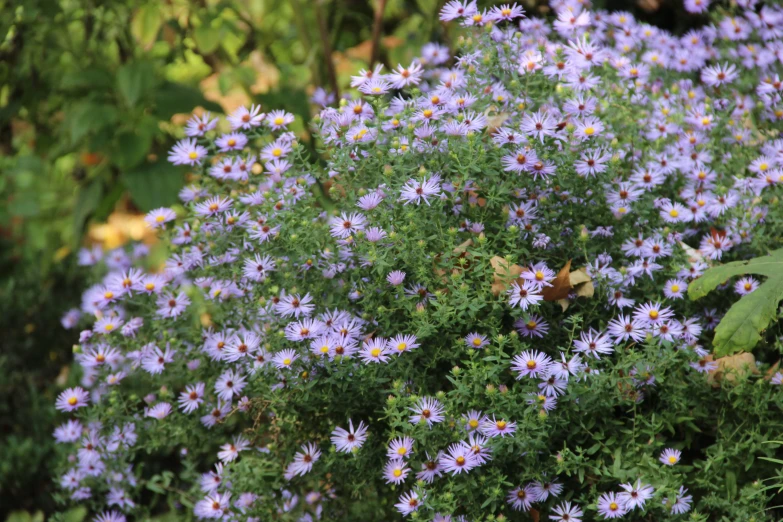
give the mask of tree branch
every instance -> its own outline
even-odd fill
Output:
[[[377,7],[375,13],[372,39],[371,56],[369,66],[369,70],[372,70],[373,66],[379,61],[380,51],[380,40],[382,32],[383,20],[383,16],[386,8],[387,0],[378,0]]]
[[[326,21],[321,8],[324,0],[315,0],[313,4],[318,25],[319,35],[321,39],[322,45],[329,83],[337,98],[340,96],[335,67],[332,57],[332,52],[330,39]]]

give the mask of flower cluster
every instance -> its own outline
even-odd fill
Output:
[[[84,294],[82,306],[62,319],[68,327],[96,318],[81,334],[76,359],[82,369],[82,386],[67,389],[57,400],[57,409],[77,416],[56,429],[55,438],[74,449],[59,481],[68,497],[107,506],[95,519],[106,522],[149,514],[138,493],[141,487],[170,494],[198,518],[233,520],[395,519],[401,516],[440,521],[504,520],[531,511],[558,522],[622,518],[666,519],[690,512],[696,521],[708,516],[759,517],[770,493],[739,487],[773,473],[754,460],[771,452],[756,441],[773,439],[783,426],[772,396],[783,378],[775,369],[759,387],[736,375],[721,379],[709,338],[728,301],[719,297],[705,310],[686,299],[688,285],[714,263],[764,253],[775,239],[763,230],[782,221],[775,209],[783,182],[783,139],[776,138],[783,113],[783,9],[745,0],[713,23],[679,37],[637,21],[627,12],[590,11],[584,1],[554,0],[552,21],[528,16],[517,3],[481,10],[474,1],[451,0],[440,11],[440,20],[460,25],[459,55],[441,44],[428,44],[414,62],[385,74],[381,65],[359,73],[350,84],[360,93],[337,101],[320,89],[312,100],[322,107],[312,126],[323,162],[315,161],[289,126],[295,118],[285,111],[241,107],[222,122],[208,114],[193,115],[168,161],[191,168],[194,183],[180,192],[182,206],[153,210],[145,218],[169,250],[162,265],[142,245],[113,251],[83,250],[79,261],[106,271]],[[137,465],[145,453],[168,455],[171,467],[152,477]],[[760,282],[748,276],[726,286],[741,296],[757,290]],[[709,0],[688,0],[686,10],[705,13]],[[750,418],[756,433],[741,431]]]

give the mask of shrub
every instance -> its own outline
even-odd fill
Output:
[[[779,245],[780,121],[779,38],[783,14],[779,8],[754,9],[747,0],[732,13],[680,38],[633,20],[628,13],[589,12],[557,2],[555,22],[523,17],[516,4],[479,12],[474,4],[447,3],[440,19],[464,26],[458,59],[438,43],[426,45],[419,60],[386,74],[361,72],[352,83],[364,96],[342,99],[315,119],[324,164],[309,161],[284,112],[242,108],[222,123],[196,114],[168,159],[193,168],[193,184],[180,193],[185,210],[159,208],[146,217],[173,251],[159,271],[141,271],[145,250],[82,253],[83,263],[97,263],[100,280],[83,294],[82,314],[98,318],[81,336],[78,354],[84,380],[58,397],[57,408],[74,416],[55,435],[75,451],[63,467],[61,499],[86,500],[102,522],[182,509],[180,516],[237,520],[472,520],[592,520],[605,519],[772,520],[763,481],[776,476],[773,441],[783,427],[780,415],[777,318],[752,352],[713,359],[710,334],[735,294],[753,292],[759,280],[746,277],[697,303],[687,300],[687,286],[717,262],[758,256]],[[689,10],[703,10],[708,2],[686,2]],[[146,452],[145,467],[132,467]]]

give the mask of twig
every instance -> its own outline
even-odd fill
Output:
[[[382,31],[383,17],[385,11],[387,0],[378,0],[377,7],[375,13],[372,39],[371,56],[369,66],[369,70],[372,70],[373,66],[379,61],[380,49],[380,40]]]
[[[322,6],[323,0],[315,0],[313,4],[318,25],[319,33],[322,43],[328,78],[331,88],[334,92],[336,97],[339,98],[339,88],[334,63],[332,57],[332,52],[328,29],[326,20],[323,15]]]

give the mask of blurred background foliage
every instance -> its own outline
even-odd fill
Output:
[[[86,274],[75,262],[79,246],[97,243],[110,250],[130,240],[155,242],[141,221],[144,211],[176,203],[178,190],[187,182],[187,170],[167,163],[167,151],[182,134],[181,127],[194,107],[222,114],[252,103],[293,113],[299,118],[293,130],[308,143],[307,122],[315,109],[309,99],[317,85],[342,94],[352,75],[375,59],[389,66],[410,63],[427,41],[451,42],[449,32],[436,19],[444,0],[0,0],[0,333],[0,520],[39,521],[55,510],[48,463],[56,449],[50,436],[56,421],[52,402],[68,381],[74,333],[60,327],[60,316],[78,303]],[[609,0],[597,5],[633,11],[637,16],[681,33],[684,17],[674,16],[682,3],[676,0]],[[546,13],[546,2],[521,1],[529,11]],[[82,520],[84,512],[77,510],[60,517],[64,520]]]

